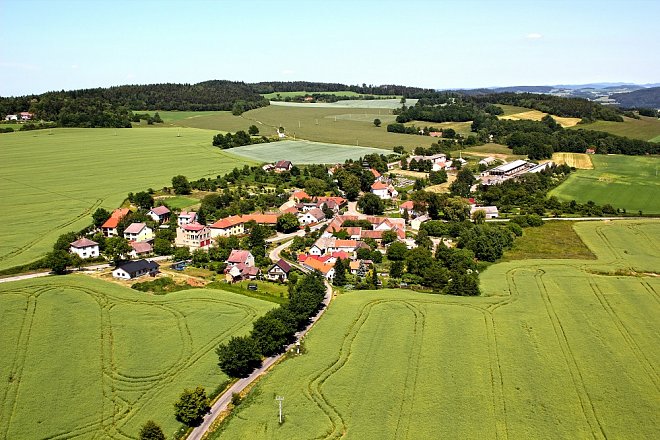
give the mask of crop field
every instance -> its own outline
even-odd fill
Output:
[[[267,99],[275,99],[278,95],[283,98],[290,97],[302,96],[316,94],[327,95],[344,96],[351,97],[362,96],[362,94],[352,91],[344,90],[346,91],[324,92],[310,92],[304,91],[282,92],[275,92],[261,95]]]
[[[315,164],[324,163],[329,164],[342,163],[348,159],[357,159],[367,154],[381,154],[387,152],[381,149],[324,143],[317,143],[319,142],[285,140],[276,142],[243,146],[230,149],[233,155],[260,162],[274,162],[280,160],[289,160],[296,164]]]
[[[158,112],[166,125],[215,130],[215,131],[234,132],[241,130],[247,131],[252,122],[247,121],[239,116],[234,116],[230,111],[205,111],[201,112],[169,111]],[[218,125],[223,126],[222,130],[217,129]],[[269,135],[273,134],[269,132],[261,134]],[[155,126],[144,126],[150,128]]]
[[[297,107],[320,108],[361,108],[384,109],[393,109],[400,108],[402,105],[399,98],[394,99],[379,99],[369,100],[365,99],[357,100],[341,100],[331,103],[302,103],[278,101],[271,101],[271,106]],[[406,105],[409,106],[415,105],[418,100],[416,99],[406,99]]]
[[[548,114],[537,110],[526,109],[522,108],[524,111],[517,113],[509,113],[499,117],[500,119],[521,120],[530,120],[539,121]],[[559,124],[563,127],[572,127],[577,125],[581,120],[581,118],[559,117],[561,116],[552,115],[553,119]],[[514,107],[512,106],[508,106],[509,108]]]
[[[2,162],[0,169],[0,270],[34,261],[47,252],[60,234],[81,229],[91,223],[91,214],[99,207],[110,209],[117,207],[129,193],[171,185],[171,177],[181,174],[194,178],[224,174],[235,167],[255,163],[230,154],[211,146],[213,132],[183,128],[152,128],[148,129],[58,129],[2,134]]]
[[[645,214],[660,213],[660,177],[657,172],[660,167],[660,158],[651,156],[593,155],[592,160],[595,169],[589,170],[579,170],[571,174],[568,179],[549,193],[563,200],[575,200],[581,203],[585,203],[590,200],[601,205],[610,203],[614,208],[624,208],[630,213],[635,213],[640,210]]]
[[[552,161],[558,164],[565,164],[569,166],[574,167],[578,169],[594,169],[593,163],[591,159],[592,155],[585,154],[581,153],[576,153],[558,152],[552,154]]]
[[[639,120],[630,118],[624,117],[624,122],[598,121],[591,123],[577,125],[574,129],[585,129],[603,131],[617,135],[637,139],[649,141],[660,142],[660,120],[656,118],[641,116]]]
[[[660,425],[657,415],[660,409],[658,328],[660,277],[603,275],[599,271],[633,267],[641,271],[660,269],[660,222],[618,222],[585,222],[574,227],[599,260],[526,260],[491,265],[480,277],[484,297],[466,298],[423,294],[400,290],[361,291],[342,294],[330,305],[329,311],[305,339],[304,353],[280,364],[258,384],[212,438],[288,439],[333,438],[360,439],[482,438],[499,439],[584,438],[656,438]],[[278,424],[276,396],[283,396],[284,424]]]
[[[96,438],[119,439],[136,438],[140,427],[146,420],[152,419],[161,425],[169,439],[179,425],[173,414],[173,404],[183,389],[202,385],[211,393],[227,379],[217,366],[216,346],[232,336],[249,332],[253,320],[271,308],[274,304],[219,290],[202,289],[181,291],[162,296],[144,294],[110,283],[77,275],[0,284],[0,338],[3,354],[0,360],[0,437],[5,439],[66,438]]]

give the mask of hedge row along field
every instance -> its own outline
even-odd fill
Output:
[[[0,178],[0,270],[34,261],[50,250],[57,237],[63,233],[83,228],[91,223],[91,214],[99,207],[112,209],[122,202],[128,193],[143,190],[150,187],[157,189],[171,185],[171,177],[181,173],[193,179],[224,174],[237,166],[256,163],[227,153],[211,146],[212,131],[181,128],[147,128],[141,129],[58,129],[2,134],[2,174]]]
[[[160,425],[169,438],[179,426],[174,417],[173,405],[183,389],[202,385],[210,393],[227,379],[217,366],[216,346],[233,336],[247,334],[252,327],[252,321],[272,308],[274,304],[219,290],[187,290],[160,296],[143,295],[117,285],[81,276],[69,276],[0,284],[0,378],[0,439],[67,438],[136,438],[141,425],[151,418]]]
[[[636,214],[640,210],[645,214],[660,214],[660,164],[660,158],[652,156],[592,155],[591,159],[593,163],[594,169],[583,169],[571,174],[567,180],[549,193],[564,201],[575,200],[580,203],[585,203],[590,200],[600,205],[609,204],[616,208],[625,208],[629,214]]]
[[[660,222],[584,222],[574,227],[599,260],[528,260],[497,264],[487,269],[480,279],[485,298],[453,298],[397,290],[365,291],[341,294],[305,340],[305,354],[282,363],[260,382],[213,438],[287,439],[480,438],[516,439],[565,438],[656,438],[660,425],[657,415],[660,408],[660,352],[657,325],[660,308],[660,278],[606,274],[615,270],[660,271]],[[284,397],[284,424],[278,425],[276,395]]]

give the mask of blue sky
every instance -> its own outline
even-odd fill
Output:
[[[274,1],[210,1],[0,0],[0,96],[103,86],[168,82],[193,83],[211,79],[226,79],[250,82],[273,80],[301,80],[344,83],[397,84],[443,88],[607,82],[660,83],[660,1],[559,0],[549,1],[346,1],[342,0]]]

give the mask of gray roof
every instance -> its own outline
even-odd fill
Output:
[[[116,269],[121,269],[127,272],[127,273],[132,274],[142,270],[151,270],[158,269],[159,265],[155,262],[146,260],[142,259],[144,260],[132,261],[128,262],[118,265]]]

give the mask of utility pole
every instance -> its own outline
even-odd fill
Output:
[[[279,423],[282,424],[282,403],[284,399],[284,397],[280,396],[276,396],[276,400],[278,401],[279,407]]]

